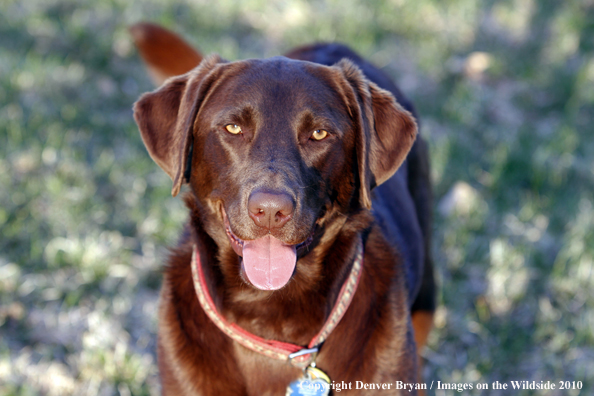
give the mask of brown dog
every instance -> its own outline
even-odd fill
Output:
[[[297,387],[318,385],[349,394],[416,394],[416,390],[398,390],[397,381],[415,385],[418,371],[416,349],[425,343],[434,311],[434,287],[429,248],[431,200],[426,145],[418,137],[413,108],[385,75],[342,45],[318,45],[296,49],[285,57],[229,62],[213,56],[201,61],[201,55],[172,33],[151,24],[138,24],[130,30],[156,81],[187,72],[167,80],[157,91],[143,95],[135,106],[135,118],[152,159],[172,178],[174,197],[186,182],[189,188],[184,197],[191,216],[179,246],[173,250],[164,274],[160,311],[158,357],[164,395],[272,395],[297,394]]]

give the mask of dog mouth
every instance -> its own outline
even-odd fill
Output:
[[[297,256],[297,251],[308,247],[313,240],[313,232],[304,242],[294,245],[287,244],[270,234],[264,236],[253,240],[243,240],[236,236],[231,229],[229,221],[225,211],[224,214],[225,231],[232,247],[235,253],[242,258],[241,269],[241,273],[244,279],[260,290],[278,290],[285,286],[291,278],[296,268]]]

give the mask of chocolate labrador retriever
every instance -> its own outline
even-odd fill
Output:
[[[216,56],[203,57],[175,35],[155,25],[137,24],[130,30],[156,81],[172,76],[158,90],[143,95],[134,106],[134,115],[149,154],[172,179],[174,197],[187,184],[184,199],[191,215],[178,247],[173,249],[164,272],[159,317],[158,360],[164,395],[273,395],[346,393],[369,394],[413,394],[424,385],[418,383],[417,349],[424,345],[431,325],[435,290],[429,251],[431,200],[426,144],[417,136],[417,122],[411,105],[387,76],[343,45],[323,44],[299,48],[282,57],[228,62]]]

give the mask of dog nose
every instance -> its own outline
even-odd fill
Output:
[[[287,221],[291,218],[294,212],[294,203],[292,197],[285,193],[269,192],[253,192],[250,196],[248,202],[248,211],[249,215],[257,226],[268,229],[282,228]]]

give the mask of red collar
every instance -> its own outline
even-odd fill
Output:
[[[206,285],[199,253],[195,245],[193,249],[192,262],[192,271],[195,290],[203,310],[218,328],[232,339],[245,347],[269,357],[281,360],[289,360],[292,365],[301,368],[306,367],[315,360],[319,347],[339,323],[349,306],[354,296],[360,279],[363,260],[363,241],[359,239],[355,258],[349,275],[342,287],[332,311],[319,333],[315,335],[306,348],[298,345],[272,340],[267,340],[250,333],[246,331],[234,323],[229,323],[217,310]]]

